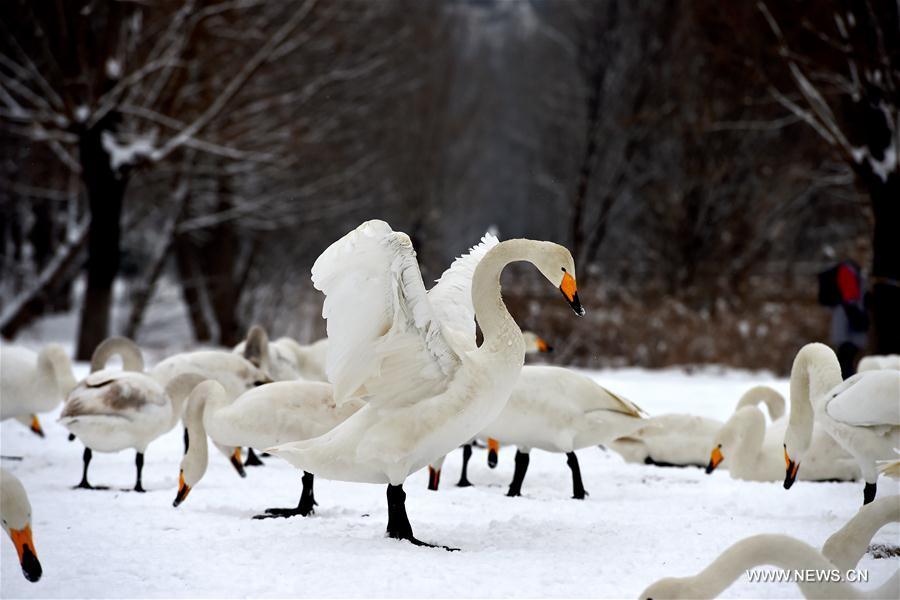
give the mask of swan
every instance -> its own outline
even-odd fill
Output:
[[[783,472],[783,465],[780,451],[786,425],[785,419],[779,418],[766,430],[765,416],[755,405],[760,399],[768,404],[770,415],[784,415],[784,398],[775,390],[767,386],[755,386],[743,395],[737,409],[716,435],[711,445],[712,449],[706,471],[708,475],[727,457],[730,461],[729,473],[733,479],[753,481],[777,481]],[[800,478],[811,481],[849,481],[857,479],[861,474],[854,460],[847,454],[821,428],[815,431]]]
[[[872,355],[864,357],[859,361],[857,368],[857,372],[861,372],[886,369],[900,370],[900,355],[896,354],[890,354],[888,355]]]
[[[565,453],[573,479],[573,499],[584,499],[586,495],[575,450],[608,442],[638,429],[644,425],[641,409],[629,401],[605,389],[589,377],[565,368],[550,366],[524,366],[506,405],[497,417],[481,431],[481,436],[498,440],[502,444],[512,444],[517,446],[514,477],[507,494],[512,497],[521,495],[521,486],[528,467],[530,449],[536,448],[550,452]]]
[[[66,399],[58,421],[85,444],[82,480],[75,488],[97,489],[88,482],[88,471],[93,451],[116,452],[129,448],[135,449],[136,479],[134,491],[143,493],[142,472],[146,448],[154,440],[173,428],[181,416],[182,400],[178,397],[170,399],[167,391],[177,391],[179,383],[173,380],[167,389],[143,371],[143,359],[139,350],[123,342],[124,338],[113,337],[105,340],[94,351],[91,362],[91,373],[73,389]],[[121,354],[123,361],[123,370],[105,368],[107,358],[114,353]]]
[[[327,248],[311,268],[314,286],[326,294],[323,312],[328,324],[328,373],[338,405],[357,397],[367,403],[343,423],[318,438],[275,446],[267,451],[308,472],[324,478],[387,485],[388,519],[387,536],[422,546],[433,546],[415,538],[406,511],[403,484],[408,475],[472,438],[501,412],[524,364],[525,347],[520,328],[509,314],[501,297],[500,275],[507,263],[531,261],[550,282],[559,288],[577,315],[584,313],[577,296],[572,256],[566,249],[553,243],[519,239],[500,242],[487,249],[489,238],[455,261],[427,295],[410,238],[382,221],[367,221]],[[483,333],[483,344],[476,348],[474,314]]]
[[[0,362],[3,366],[3,376],[0,381],[0,420],[15,419],[27,426],[35,433],[43,438],[43,434],[37,414],[54,410],[75,386],[77,382],[73,373],[70,359],[61,346],[57,344],[49,344],[36,353],[23,347],[4,344],[0,347]]]
[[[266,447],[286,442],[314,438],[327,432],[359,410],[365,403],[359,399],[354,399],[339,406],[334,402],[331,385],[326,383],[299,381],[276,382],[249,390],[233,401],[229,400],[223,386],[214,380],[207,380],[199,384],[189,396],[184,419],[192,440],[197,440],[191,444],[181,463],[179,488],[173,506],[179,506],[204,475],[207,465],[207,447],[204,441],[207,436],[223,446],[249,446]],[[312,513],[315,504],[312,473],[303,472],[300,502],[296,508],[267,509],[264,514],[254,518],[306,516]]]
[[[36,582],[42,577],[42,568],[37,556],[32,536],[31,523],[31,506],[24,487],[17,477],[5,469],[0,468],[0,517],[3,529],[10,537],[16,549],[24,576],[28,581]]]
[[[875,498],[878,475],[877,461],[895,459],[893,449],[900,446],[900,371],[882,370],[859,373],[842,382],[839,361],[834,352],[825,344],[811,343],[803,347],[793,361],[790,383],[791,403],[789,419],[783,442],[786,471],[784,486],[788,490],[795,480],[800,466],[808,452],[813,438],[815,425],[819,425],[839,445],[856,460],[865,481],[864,503],[869,503]]]
[[[529,331],[523,331],[523,339],[525,343],[525,354],[549,353],[554,350],[545,340],[533,332]],[[467,476],[468,464],[471,458],[476,439],[472,439],[462,446],[463,456],[460,479],[456,485],[460,487],[468,487],[472,485]],[[442,456],[428,466],[428,490],[438,491],[442,466],[446,457]],[[488,437],[487,442],[488,451],[487,460],[489,468],[496,468],[500,443],[496,440]]]
[[[647,418],[645,426],[629,435],[612,441],[605,446],[620,454],[626,462],[647,464],[665,467],[675,467],[694,466],[702,468],[707,465],[714,438],[724,425],[721,421],[697,415],[681,414],[664,414]],[[754,406],[760,402],[765,403],[771,420],[775,421],[784,415],[784,398],[774,390],[766,386],[750,388],[741,398],[734,411],[738,411],[745,406]],[[728,468],[727,459],[720,468]]]
[[[864,507],[825,542],[821,552],[801,541],[786,535],[770,534],[756,535],[737,542],[722,553],[716,560],[695,576],[680,578],[664,578],[652,584],[641,593],[639,598],[649,600],[684,598],[714,598],[750,569],[762,565],[773,565],[789,571],[813,569],[839,577],[849,569],[854,568],[865,552],[873,535],[886,524],[900,520],[900,496],[889,496]],[[900,585],[900,570],[877,589],[863,591],[843,581],[810,580],[797,582],[804,597],[835,599],[896,597],[896,592]]]
[[[302,345],[292,338],[286,336],[268,342],[269,361],[272,366],[271,375],[277,380],[304,379],[302,380],[328,382],[325,370],[325,365],[327,358],[327,337],[307,345]],[[248,334],[248,339],[235,346],[234,351],[238,353],[243,353],[253,329]]]

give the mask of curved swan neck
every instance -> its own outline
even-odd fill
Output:
[[[72,369],[71,362],[67,354],[60,347],[50,347],[43,350],[39,355],[39,361],[45,369],[47,369],[58,389],[64,398],[77,386],[77,381],[74,376]]]
[[[106,339],[97,346],[94,351],[91,358],[91,372],[95,372],[106,367],[107,362],[113,355],[119,355],[122,361],[123,370],[127,371],[140,372],[144,371],[144,363],[142,354],[139,347],[129,338],[115,336]]]
[[[510,262],[527,261],[533,262],[536,246],[533,241],[522,239],[514,239],[501,242],[491,249],[479,262],[472,279],[472,299],[477,321],[482,331],[484,340],[481,348],[493,352],[503,349],[508,352],[512,349],[521,350],[524,362],[524,341],[519,327],[510,315],[502,298],[500,282],[500,276],[503,270]]]
[[[824,396],[826,392],[842,382],[839,363],[832,350],[822,344],[809,344],[801,349],[793,362],[790,383],[790,391],[791,401],[788,434],[796,436],[796,453],[804,453],[810,446],[813,429],[815,404]]]
[[[183,458],[181,467],[184,475],[185,481],[190,487],[194,485],[204,476],[208,463],[208,452],[207,435],[204,421],[208,410],[212,412],[221,407],[224,394],[216,394],[218,384],[214,382],[209,382],[214,385],[197,386],[191,393],[187,401],[183,419],[185,427],[188,432],[188,450]]]
[[[689,591],[691,597],[702,598],[715,598],[736,580],[744,575],[747,570],[760,565],[772,565],[782,569],[803,571],[810,569],[829,571],[836,568],[822,556],[817,550],[803,542],[787,536],[772,534],[764,534],[751,537],[734,544],[698,575],[681,580],[684,586],[685,591]],[[798,582],[805,597],[812,598],[846,598],[859,597],[858,591],[845,583],[823,581],[819,582]]]
[[[768,386],[760,385],[752,388],[743,394],[736,408],[739,409],[748,406],[755,406],[762,402],[766,406],[770,419],[774,421],[782,417],[785,412],[785,399],[780,393]]]

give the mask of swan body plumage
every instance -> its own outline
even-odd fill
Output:
[[[609,391],[587,376],[565,368],[552,366],[524,366],[506,405],[497,417],[483,429],[479,436],[497,439],[502,444],[515,445],[524,448],[536,448],[550,452],[567,453],[587,447],[607,443],[611,440],[628,434],[645,425],[641,409],[626,399]]]
[[[645,426],[624,437],[611,441],[606,446],[624,457],[626,462],[674,466],[692,466],[703,467],[707,465],[715,437],[724,425],[721,421],[704,416],[674,413],[652,416],[645,419]],[[744,392],[734,411],[761,402],[766,405],[771,420],[775,421],[784,415],[784,398],[769,386],[756,386]],[[727,456],[718,468],[728,468],[729,461]]]

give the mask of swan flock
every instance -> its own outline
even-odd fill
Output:
[[[325,296],[322,313],[328,337],[305,346],[286,336],[270,340],[264,328],[253,326],[244,342],[229,350],[195,350],[172,355],[147,369],[140,347],[126,338],[110,337],[95,349],[88,375],[77,381],[65,350],[53,343],[39,352],[2,344],[2,420],[15,419],[42,436],[39,414],[59,409],[59,421],[83,447],[79,490],[108,489],[90,482],[89,467],[96,454],[134,450],[134,492],[144,492],[144,457],[153,442],[181,423],[185,441],[173,506],[178,507],[196,495],[210,464],[207,439],[243,478],[242,448],[249,452],[247,465],[261,464],[253,448],[295,466],[300,484],[298,506],[263,509],[253,519],[303,518],[316,514],[315,480],[322,479],[383,486],[387,508],[386,537],[421,547],[458,550],[416,537],[407,510],[406,479],[427,467],[429,488],[437,493],[444,456],[459,448],[464,452],[459,487],[471,487],[467,472],[473,446],[488,442],[490,467],[496,466],[498,446],[515,446],[514,473],[505,495],[514,498],[527,494],[526,477],[532,450],[563,455],[571,476],[573,499],[585,501],[588,496],[577,453],[607,449],[627,462],[654,467],[703,467],[714,481],[724,469],[733,479],[783,483],[864,480],[863,509],[818,550],[804,541],[768,531],[736,543],[697,576],[659,581],[640,594],[642,598],[715,597],[751,566],[764,564],[790,568],[853,568],[867,550],[870,537],[885,523],[897,521],[900,497],[876,497],[878,476],[895,476],[900,438],[900,367],[891,355],[860,363],[860,373],[843,381],[835,352],[816,342],[800,348],[792,366],[788,399],[765,385],[747,390],[726,422],[691,414],[649,415],[632,401],[579,372],[555,366],[525,365],[526,353],[552,350],[541,336],[521,330],[502,299],[501,274],[511,262],[531,263],[579,317],[586,313],[579,300],[573,258],[567,249],[553,242],[485,236],[465,254],[455,259],[430,289],[424,283],[411,239],[380,220],[363,223],[323,250],[311,269],[312,285]],[[3,527],[14,544],[25,579],[36,583],[44,573],[33,542],[31,508],[23,483],[7,469],[0,470]],[[800,585],[806,597],[875,597],[900,585],[897,574],[877,590],[864,591],[848,585]],[[108,366],[116,355],[122,367]],[[26,466],[19,473],[28,484]]]

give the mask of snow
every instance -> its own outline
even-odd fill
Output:
[[[406,483],[408,513],[418,538],[462,548],[458,553],[420,548],[384,538],[386,511],[383,486],[316,481],[317,514],[308,519],[253,521],[250,517],[270,506],[294,506],[299,496],[300,473],[274,457],[241,480],[213,447],[208,473],[179,508],[173,508],[182,448],[181,431],[177,428],[149,447],[144,473],[145,495],[121,490],[134,484],[134,453],[94,454],[90,481],[111,486],[109,491],[70,490],[80,477],[82,446],[66,440],[66,432],[49,413],[41,418],[48,438],[41,440],[16,421],[2,422],[2,455],[23,456],[23,461],[3,460],[3,466],[19,475],[29,492],[34,512],[32,528],[45,576],[35,585],[23,579],[12,544],[0,539],[0,597],[141,597],[633,597],[659,577],[695,574],[733,542],[758,532],[788,533],[818,547],[859,509],[862,497],[862,483],[798,483],[788,492],[779,483],[739,482],[718,471],[708,476],[698,469],[669,469],[625,464],[618,456],[595,447],[578,452],[588,497],[585,501],[571,500],[571,478],[563,456],[534,451],[521,498],[504,497],[513,471],[513,448],[502,448],[498,469],[488,470],[483,449],[474,452],[469,475],[476,487],[456,488],[461,452],[455,452],[445,461],[440,492],[427,491],[425,471],[413,474]],[[623,369],[594,372],[599,382],[632,399],[652,414],[679,410],[726,419],[741,393],[752,385],[765,382],[787,393],[787,382],[768,375],[706,367],[695,371]],[[728,597],[799,597],[798,588],[788,584],[751,584],[744,578],[726,591]],[[879,586],[900,564],[897,558],[876,560],[868,554],[859,565],[871,573],[866,589]],[[900,529],[895,523],[877,534],[875,542],[898,544]],[[877,495],[898,494],[898,483],[881,478]]]
[[[109,153],[111,165],[113,169],[117,169],[124,165],[133,164],[137,159],[151,155],[155,149],[156,134],[152,133],[147,135],[135,135],[130,140],[120,143],[117,139],[115,135],[107,131],[103,131],[101,138],[102,144],[105,150]]]

